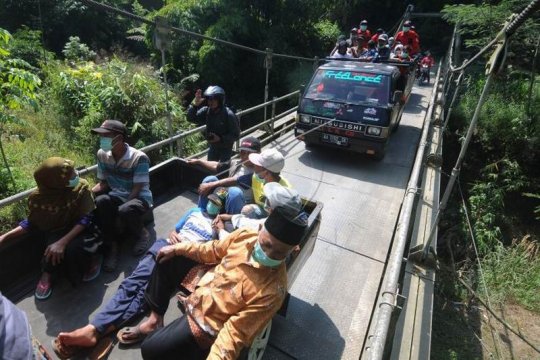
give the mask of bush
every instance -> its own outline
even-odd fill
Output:
[[[540,311],[540,298],[537,291],[540,287],[540,261],[539,244],[526,237],[519,242],[515,242],[508,248],[498,247],[486,256],[482,261],[483,269],[487,287],[491,300],[499,303],[509,301],[519,303],[527,309],[539,313]]]
[[[87,45],[81,42],[79,36],[70,36],[68,41],[65,45],[62,53],[67,61],[75,62],[88,61],[95,59],[96,53],[90,49]]]

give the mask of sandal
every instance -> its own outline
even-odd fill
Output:
[[[133,327],[126,327],[121,329],[117,334],[117,338],[120,344],[125,345],[132,345],[141,342],[146,338],[148,334],[142,333],[138,324],[137,326]],[[124,336],[128,334],[133,334],[129,339],[125,339]]]
[[[90,360],[104,360],[111,351],[114,346],[114,342],[110,336],[106,336],[97,341],[96,345],[92,348],[90,353],[84,358]]]
[[[61,342],[58,338],[56,338],[52,340],[52,347],[56,355],[62,360],[71,358],[78,354],[80,351],[84,349],[84,348],[76,346],[72,346],[64,345]]]
[[[85,282],[89,282],[93,280],[99,276],[101,270],[103,259],[104,258],[100,255],[94,255],[89,268],[84,275],[82,281]]]
[[[37,285],[35,291],[35,297],[40,300],[45,300],[47,299],[51,296],[52,292],[52,282],[50,278],[50,276],[47,282],[47,280],[40,279],[40,280]]]

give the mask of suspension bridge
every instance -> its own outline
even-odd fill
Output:
[[[296,92],[268,101],[266,87],[264,103],[240,112],[239,117],[264,109],[265,115],[261,123],[242,132],[242,136],[254,135],[262,139],[266,147],[279,149],[287,157],[283,174],[304,197],[324,203],[319,232],[313,253],[299,274],[292,288],[287,317],[274,317],[270,335],[261,339],[265,348],[263,359],[429,359],[431,340],[431,319],[437,263],[436,259],[437,225],[457,177],[487,91],[494,75],[502,67],[506,47],[511,35],[540,6],[540,1],[533,1],[523,12],[509,19],[499,34],[477,54],[458,66],[453,63],[456,41],[455,31],[446,56],[437,67],[432,86],[415,86],[404,111],[399,130],[390,140],[385,158],[380,163],[362,156],[320,148],[307,148],[293,134],[297,106],[276,115],[276,104],[302,96]],[[102,275],[97,279],[74,292],[68,284],[60,285],[52,299],[46,302],[38,302],[27,293],[16,304],[28,314],[34,336],[47,346],[59,332],[83,326],[113,294],[121,281],[136,265],[136,260],[124,258],[119,267],[122,272]],[[462,79],[468,66],[488,52],[492,53],[486,72],[487,81],[459,156],[444,194],[440,190],[443,135],[460,90]],[[196,193],[190,189],[181,193],[168,193],[157,199],[154,211],[154,236],[166,236],[182,214],[196,203]],[[269,56],[289,58],[293,56],[254,49],[174,28],[168,25],[151,23],[157,26]],[[171,137],[142,149],[148,152],[183,141],[187,137],[205,130],[203,126]],[[123,349],[114,347],[109,359],[139,359],[141,354],[137,348]],[[134,15],[91,0],[81,0],[86,4],[133,17]],[[1,207],[23,200],[29,195],[30,190],[0,201]],[[165,322],[179,317],[179,311],[171,305]],[[409,7],[401,21],[415,15]],[[319,62],[317,58],[296,58],[305,61]],[[82,170],[83,174],[95,171],[95,166]],[[204,156],[204,152],[193,156]]]

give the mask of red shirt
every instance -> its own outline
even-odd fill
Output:
[[[420,46],[418,36],[416,32],[410,30],[407,32],[401,31],[396,35],[395,39],[395,43],[401,42],[400,43],[404,46],[409,45],[411,48],[411,54],[409,55],[414,55],[420,51]]]
[[[423,65],[429,65],[427,66],[432,67],[434,65],[434,61],[433,57],[429,56],[426,56],[422,58],[421,63]]]
[[[369,29],[367,29],[364,31],[363,32],[360,28],[358,31],[358,36],[362,36],[365,40],[363,40],[367,43],[371,38],[371,33]]]

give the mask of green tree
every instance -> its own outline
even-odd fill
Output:
[[[21,108],[27,104],[37,109],[36,92],[36,88],[41,84],[41,80],[33,73],[28,70],[32,67],[23,60],[11,57],[7,47],[11,39],[11,35],[7,30],[0,28],[0,132],[0,151],[5,168],[15,189],[16,185],[6,157],[4,151],[2,139],[3,133],[3,125],[9,122],[14,122],[19,121],[13,111]]]

